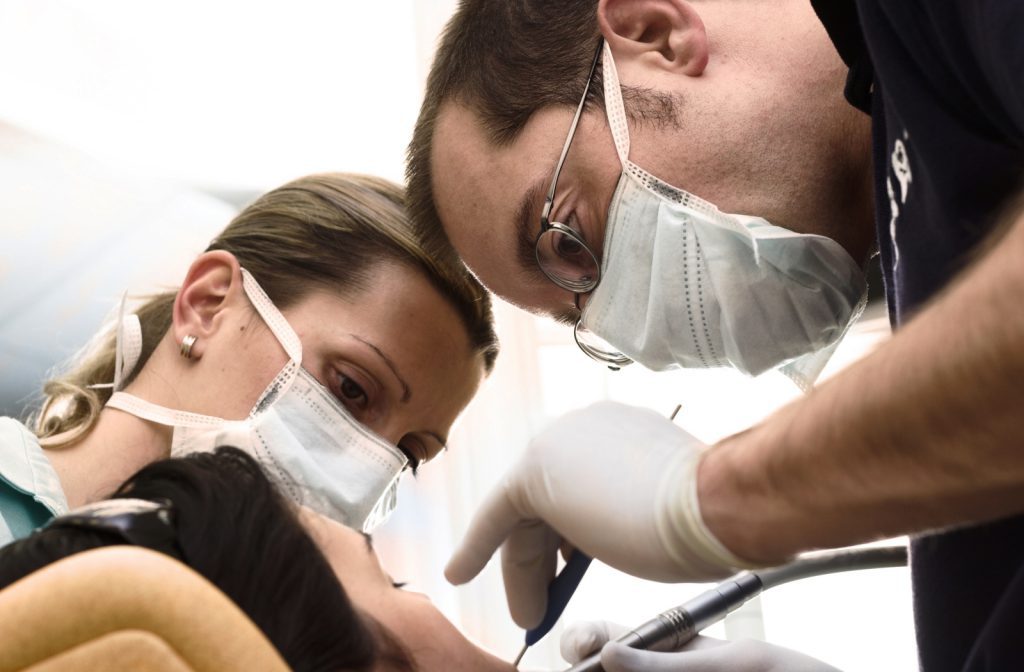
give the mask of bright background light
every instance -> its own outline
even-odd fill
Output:
[[[425,58],[452,3],[405,0],[380,2],[295,0],[276,2],[185,0],[169,3],[105,0],[87,2],[51,0],[4,0],[0,5],[0,57],[6,65],[0,71],[0,110],[5,121],[71,144],[99,158],[161,177],[207,187],[265,190],[302,174],[326,170],[357,170],[400,180],[404,151],[417,113]]]
[[[454,6],[453,0],[235,2],[187,0],[165,5],[124,0],[0,0],[0,197],[0,408],[14,413],[39,386],[45,370],[84,343],[123,291],[143,292],[159,284],[177,284],[189,261],[249,197],[303,174],[328,170],[375,173],[398,181],[436,38]],[[440,578],[443,565],[483,496],[541,427],[565,411],[608,397],[668,413],[680,402],[678,424],[708,443],[756,422],[799,394],[786,379],[771,374],[752,381],[725,370],[653,374],[634,367],[612,374],[577,352],[567,330],[498,304],[503,351],[496,370],[453,434],[450,453],[403,483],[399,511],[376,537],[390,573],[431,595],[441,609],[473,638],[510,659],[523,639],[508,617],[496,562],[477,581],[455,590]],[[916,669],[907,570],[885,570],[815,580],[776,590],[714,634],[749,632],[817,656],[849,672]],[[563,619],[601,618],[634,625],[700,592],[702,585],[673,586],[636,580],[595,563]],[[876,307],[840,348],[828,374],[857,359],[887,336],[885,321]],[[528,668],[562,669],[556,646],[559,628],[526,658]]]

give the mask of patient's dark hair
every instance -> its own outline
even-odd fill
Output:
[[[322,553],[300,522],[294,507],[286,501],[251,457],[235,448],[223,447],[214,452],[160,461],[145,467],[120,487],[113,497],[171,501],[174,508],[178,544],[187,564],[217,587],[240,607],[277,649],[293,671],[369,670],[383,662],[400,669],[413,669],[407,653],[385,628],[356,610]],[[99,547],[126,544],[119,536],[98,531],[64,527],[41,530],[0,550],[0,588],[64,557]]]

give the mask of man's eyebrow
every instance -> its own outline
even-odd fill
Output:
[[[360,533],[364,538],[366,544],[367,552],[372,554],[376,551],[374,549],[372,535],[368,533],[360,531]]]
[[[537,234],[533,231],[538,225],[544,190],[550,179],[541,176],[526,192],[517,209],[515,222],[517,242],[516,246],[517,258],[521,268],[540,273],[536,260],[535,247]]]
[[[403,404],[411,399],[411,389],[399,372],[392,359],[389,357],[375,345],[355,334],[351,334],[352,337],[369,347],[383,360],[398,380],[403,390],[403,394],[400,400]]]

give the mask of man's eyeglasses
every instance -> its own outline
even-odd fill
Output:
[[[603,42],[602,37],[598,42],[582,96],[576,111],[560,156],[541,212],[540,231],[535,242],[535,255],[540,270],[556,285],[575,294],[575,304],[579,310],[579,295],[593,291],[600,282],[601,274],[600,259],[587,244],[580,232],[563,223],[550,220],[557,182],[583,112],[594,74],[602,52]],[[633,362],[584,327],[579,318],[574,329],[574,337],[581,350],[590,357],[615,370]]]

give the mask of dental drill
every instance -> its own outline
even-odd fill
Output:
[[[783,566],[752,572],[744,571],[677,607],[667,611],[614,640],[633,648],[667,652],[679,650],[705,628],[723,619],[730,613],[766,589],[800,579],[845,571],[906,566],[908,550],[903,546],[888,546],[831,552],[805,557]],[[603,672],[600,662],[600,649],[593,654],[570,668],[565,672]]]

